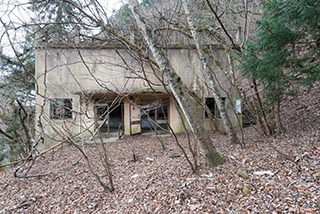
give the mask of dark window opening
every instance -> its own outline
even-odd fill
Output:
[[[166,102],[158,103],[158,105],[152,105],[152,103],[143,107],[142,106],[141,125],[141,131],[144,133],[158,131],[166,131],[169,129],[168,124],[168,114],[169,104],[165,101]]]
[[[221,118],[220,112],[214,98],[206,98],[206,105],[213,117],[217,118]],[[225,106],[226,100],[225,96],[224,98],[223,96],[221,99],[224,106]],[[205,113],[205,117],[208,118],[209,116],[207,110]]]
[[[50,102],[50,118],[53,119],[72,119],[72,99],[51,99]]]
[[[96,128],[100,128],[99,132],[112,133],[117,133],[122,126],[123,124],[123,104],[117,105],[119,104],[112,105],[111,101],[110,104],[105,103],[103,104],[96,104]]]

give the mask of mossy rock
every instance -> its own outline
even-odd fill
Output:
[[[243,170],[239,170],[237,173],[238,176],[244,179],[249,179],[249,178],[248,174],[244,171]]]
[[[251,192],[251,190],[246,186],[245,185],[242,189],[242,193],[245,195],[249,195]]]

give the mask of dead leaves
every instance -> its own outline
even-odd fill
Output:
[[[160,145],[156,144],[153,138],[136,136],[128,142],[132,144],[139,159],[132,163],[132,153],[124,143],[111,143],[109,147],[112,161],[112,166],[116,191],[106,195],[86,168],[84,160],[80,159],[76,150],[72,148],[67,148],[36,163],[32,172],[52,173],[45,178],[18,179],[12,178],[12,169],[0,174],[0,199],[0,213],[10,213],[12,208],[17,208],[14,213],[139,213],[261,213],[315,213],[320,212],[320,167],[319,160],[320,154],[319,145],[314,143],[315,134],[309,140],[303,134],[300,139],[282,138],[276,146],[281,151],[299,155],[301,166],[301,171],[297,171],[294,164],[278,157],[276,152],[261,140],[252,146],[248,143],[248,148],[244,149],[226,144],[226,137],[222,135],[212,136],[216,146],[228,161],[223,165],[213,169],[207,168],[201,168],[197,174],[193,174],[171,138],[166,138],[166,144],[167,150],[163,151]],[[86,148],[88,155],[94,160],[98,153],[95,147],[91,146]],[[37,200],[25,206],[18,206],[27,198],[36,198]],[[249,130],[245,134],[249,142],[257,137]],[[246,180],[236,174],[241,170],[246,173]],[[98,164],[94,167],[98,173],[102,172],[102,168]],[[180,135],[179,140],[184,143],[185,136]],[[301,142],[305,142],[297,147],[295,142]]]

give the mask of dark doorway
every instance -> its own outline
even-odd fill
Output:
[[[111,101],[107,101],[101,102],[103,101],[99,101],[95,103],[96,124],[96,128],[98,128],[100,132],[105,133],[118,133],[123,124],[123,103],[114,103]]]

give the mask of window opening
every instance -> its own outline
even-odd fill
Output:
[[[206,105],[210,112],[213,116],[213,117],[217,118],[221,118],[220,112],[218,108],[217,104],[214,98],[206,98]],[[222,102],[225,107],[226,102],[226,98],[225,97],[221,97]],[[205,117],[208,118],[209,116],[207,110],[205,113]]]
[[[53,119],[72,119],[72,99],[61,99],[55,98],[57,99],[51,99],[50,102],[50,118]]]
[[[144,133],[158,131],[163,131],[168,130],[168,113],[169,105],[167,100],[163,100],[165,101],[157,101],[152,103],[146,104],[142,106],[141,123],[141,131]]]

